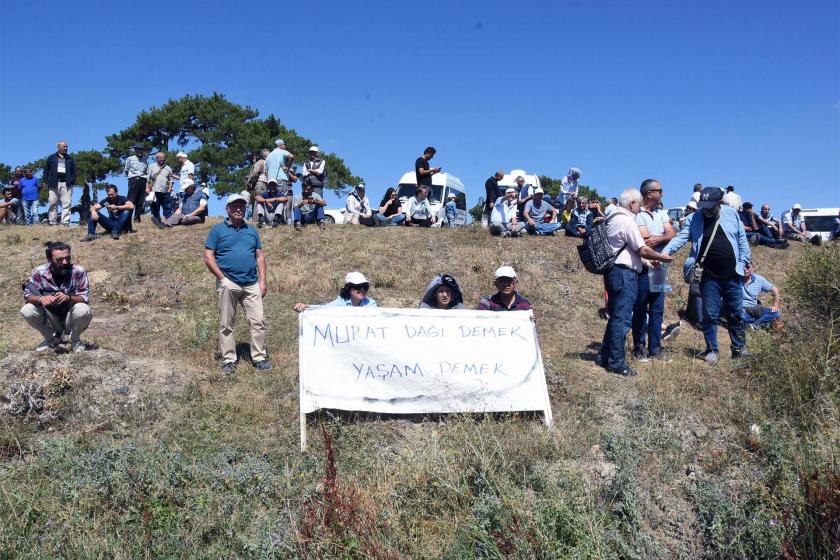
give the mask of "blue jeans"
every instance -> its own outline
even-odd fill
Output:
[[[632,318],[632,332],[635,351],[645,350],[646,338],[648,345],[648,354],[653,357],[661,352],[661,327],[664,315],[665,297],[665,292],[651,292],[649,288],[649,276],[646,271],[639,275],[637,295]]]
[[[578,226],[577,224],[573,225],[570,223],[564,228],[566,236],[568,236],[580,238],[584,237],[589,233],[589,229],[584,226]],[[578,227],[586,229],[585,233],[581,234],[578,231]]]
[[[293,208],[293,218],[296,223],[306,224],[319,223],[324,219],[324,206],[317,206],[310,212],[306,213],[302,213],[300,208]]]
[[[25,225],[32,225],[38,222],[38,216],[37,211],[39,202],[37,199],[30,201],[24,201],[22,202],[24,218]]]
[[[535,221],[534,227],[529,224],[526,226],[528,233],[542,236],[547,235],[551,235],[562,227],[560,223],[547,223],[540,221]]]
[[[155,192],[155,199],[151,204],[151,215],[159,219],[162,208],[164,219],[169,218],[173,212],[172,203],[172,195],[168,192]]]
[[[627,367],[625,355],[625,344],[626,336],[631,327],[631,320],[638,290],[638,273],[631,269],[621,266],[614,266],[604,277],[604,283],[608,296],[607,308],[609,313],[609,317],[603,339],[600,354],[602,363],[610,370],[622,370]]]
[[[838,225],[834,227],[830,236],[831,241],[832,240],[836,240],[840,239],[840,225]]]
[[[701,280],[700,286],[703,303],[703,323],[702,323],[707,350],[718,351],[717,334],[719,317],[720,319],[721,306],[726,313],[728,330],[733,354],[737,354],[745,348],[745,338],[743,314],[743,302],[742,277],[736,276],[729,278],[714,278],[705,273]]]
[[[763,234],[759,232],[747,232],[746,235],[748,240],[754,237],[758,239],[758,243],[761,245],[770,246],[774,246],[781,243],[774,238]]]
[[[770,324],[781,317],[781,312],[778,311],[774,312],[769,308],[763,308],[761,313],[758,317],[754,318],[744,310],[743,317],[744,323],[755,328],[759,328]]]
[[[374,219],[377,226],[398,225],[403,224],[406,218],[405,213],[396,214],[386,217],[382,213],[378,212],[374,214]]]
[[[88,220],[88,234],[94,235],[97,223],[105,230],[112,234],[116,233],[118,234],[129,229],[131,219],[133,214],[133,210],[122,210],[117,213],[117,217],[112,219],[106,211],[98,210],[98,221],[94,221],[92,217]]]

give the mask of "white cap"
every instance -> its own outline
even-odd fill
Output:
[[[355,271],[346,274],[345,279],[345,284],[361,285],[362,284],[369,284],[369,282],[362,273]]]
[[[511,187],[507,189],[506,188],[505,194],[509,194],[511,193],[516,194],[517,192],[515,188]]]
[[[793,210],[801,210],[802,208],[801,204],[797,203],[795,203],[792,207]]]
[[[517,276],[515,270],[510,266],[503,266],[498,268],[495,272],[495,278],[497,279],[502,277],[509,278],[516,278]]]
[[[185,157],[183,158],[188,158],[188,155],[184,152],[178,152],[176,156],[176,158]]]
[[[312,146],[309,148],[309,152],[318,152],[320,151],[318,147],[316,146]]]
[[[233,202],[240,201],[240,200],[247,203],[247,201],[241,194],[235,193],[237,194],[233,194],[229,195],[226,201],[226,206],[232,204]]]
[[[195,183],[194,181],[189,179],[184,180],[180,182],[180,187],[181,189],[185,189],[196,184]]]
[[[544,192],[544,191],[541,187],[537,187],[534,191],[533,193],[534,195],[539,194],[543,194]]]
[[[275,141],[275,145],[278,146],[285,144],[284,140],[282,139],[278,139]]]
[[[457,194],[456,196],[454,193],[450,193],[447,198],[457,198]]]
[[[686,206],[688,207],[696,210],[697,209],[697,205],[696,201],[692,199],[693,200],[689,200]]]

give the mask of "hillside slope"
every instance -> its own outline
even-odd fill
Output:
[[[214,356],[218,308],[212,280],[200,258],[209,224],[161,232],[144,223],[137,234],[80,244],[81,229],[0,228],[0,322],[0,393],[27,379],[48,382],[47,415],[0,416],[0,548],[14,557],[453,557],[562,557],[625,558],[770,557],[782,554],[789,530],[780,489],[796,484],[791,452],[804,437],[796,426],[774,426],[766,391],[753,371],[732,369],[725,330],[721,330],[722,363],[711,368],[692,356],[703,349],[702,335],[685,326],[681,337],[669,347],[669,361],[641,365],[638,379],[609,375],[591,363],[605,325],[596,312],[603,302],[601,280],[580,268],[573,240],[565,238],[494,239],[481,230],[370,229],[351,227],[261,230],[269,267],[269,293],[265,301],[272,372],[258,372],[243,364],[232,378],[221,378]],[[380,306],[414,307],[433,273],[447,272],[459,279],[468,307],[492,291],[493,269],[511,263],[520,275],[520,291],[533,301],[556,426],[550,434],[538,420],[527,415],[415,418],[322,414],[309,423],[310,450],[298,452],[296,316],[291,307],[297,301],[318,303],[333,299],[349,269],[366,273]],[[42,243],[59,238],[72,244],[74,259],[90,272],[94,318],[86,338],[100,348],[84,354],[33,356],[37,336],[19,317],[22,281],[44,257]],[[760,272],[782,286],[807,248],[796,246],[787,251],[754,250]],[[814,449],[819,465],[837,449],[836,400]],[[676,291],[667,298],[666,322],[674,321],[687,293],[675,265],[670,272]],[[751,347],[772,351],[777,334],[750,334]],[[337,477],[325,475],[325,461],[334,452]],[[241,319],[237,339],[248,341]]]

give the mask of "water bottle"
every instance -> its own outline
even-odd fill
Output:
[[[673,289],[669,283],[668,278],[669,263],[660,262],[658,267],[648,267],[649,287],[649,292],[662,292],[669,293],[673,291]]]

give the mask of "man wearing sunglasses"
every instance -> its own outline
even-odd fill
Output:
[[[62,242],[49,242],[46,247],[46,258],[48,262],[35,268],[23,288],[25,304],[19,312],[30,326],[39,332],[43,339],[35,348],[35,352],[40,353],[53,348],[62,343],[64,335],[69,335],[72,351],[77,352],[85,350],[86,346],[80,338],[91,322],[92,314],[89,304],[89,285],[88,276],[84,268],[72,263],[70,246]]]

